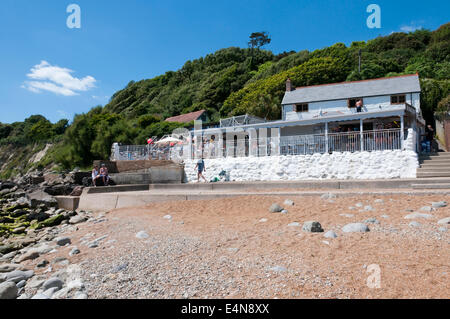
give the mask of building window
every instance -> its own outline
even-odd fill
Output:
[[[391,104],[404,104],[406,101],[406,97],[403,93],[403,95],[392,95],[391,98]]]
[[[356,105],[359,100],[361,100],[363,103],[363,99],[361,98],[351,98],[353,99],[348,99],[348,107],[351,108],[356,108]]]
[[[309,110],[309,105],[307,104],[297,104],[294,106],[294,110],[297,112],[308,112]]]

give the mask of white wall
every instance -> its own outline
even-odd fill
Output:
[[[397,151],[386,151],[370,152],[321,154],[292,156],[237,158],[211,159],[205,161],[207,171],[204,175],[209,181],[223,170],[229,172],[231,181],[265,181],[335,179],[345,180],[350,179],[383,179],[406,178],[415,178],[417,169],[419,165],[416,152],[396,150]],[[185,171],[188,182],[197,182],[197,177],[194,169],[196,161],[187,161],[185,165]]]

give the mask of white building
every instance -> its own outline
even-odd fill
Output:
[[[225,170],[233,181],[325,179],[359,179],[414,178],[418,167],[418,156],[420,137],[425,125],[420,108],[420,85],[419,78],[417,74],[395,77],[293,88],[289,78],[286,83],[286,92],[282,102],[282,118],[273,122],[247,115],[221,120],[221,127],[205,129],[198,127],[193,131],[185,132],[181,142],[171,150],[171,159],[184,161],[187,182],[195,181],[197,176],[194,168],[198,158],[204,156],[209,175],[216,176]],[[143,154],[151,153],[143,149]]]
[[[243,116],[222,120],[220,128],[190,131],[192,139],[188,138],[190,146],[183,148],[193,150],[190,156],[185,160],[187,181],[196,181],[195,165],[197,156],[205,156],[209,174],[216,177],[223,169],[230,174],[231,180],[240,181],[275,180],[328,179],[361,179],[412,178],[416,177],[420,136],[424,130],[425,122],[422,117],[420,106],[420,84],[418,74],[395,77],[293,88],[289,79],[286,83],[286,92],[282,102],[282,120],[268,121],[249,116]],[[362,107],[358,110],[357,101],[362,101]]]

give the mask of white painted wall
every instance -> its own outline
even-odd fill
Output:
[[[415,178],[418,165],[418,158],[416,152],[396,150],[397,151],[386,151],[370,152],[321,154],[294,156],[260,157],[212,159],[205,161],[207,171],[204,175],[209,180],[218,175],[223,169],[230,174],[230,181],[269,181],[292,180],[309,180],[332,179],[346,180],[351,179],[380,179]],[[187,161],[185,167],[187,182],[197,182],[195,167],[196,161]]]
[[[216,159],[205,159],[206,170],[205,177],[210,180],[224,170],[230,175],[230,181],[269,181],[292,180],[310,180],[333,179],[345,180],[352,179],[384,179],[407,178],[416,178],[416,173],[419,166],[418,156],[415,151],[416,133],[410,128],[402,150],[366,152],[349,152],[325,154],[277,156],[257,157],[232,157]],[[185,168],[186,182],[192,183],[197,181],[197,173],[195,169],[197,160],[185,160]]]
[[[310,119],[318,116],[319,112],[322,111],[322,113],[329,112],[341,112],[344,114],[351,114],[356,113],[356,108],[348,108],[347,99],[342,100],[315,102],[309,103],[309,112],[295,112],[292,104],[283,106],[283,120],[295,120]],[[391,104],[391,95],[386,95],[384,96],[368,97],[364,98],[364,112],[372,111],[387,110],[391,107],[396,107]],[[406,101],[418,110],[420,109],[420,93],[415,93],[413,94],[406,94]]]

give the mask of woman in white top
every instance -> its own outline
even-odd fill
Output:
[[[98,166],[95,165],[92,171],[92,182],[94,187],[96,187],[96,181],[99,177],[100,178],[99,172],[98,170]]]

